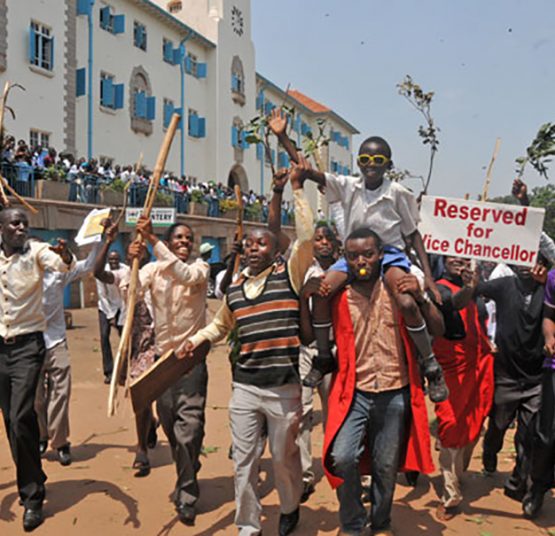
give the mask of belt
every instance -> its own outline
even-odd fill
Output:
[[[24,341],[38,336],[42,334],[42,332],[39,331],[35,332],[27,333],[9,337],[0,337],[0,345],[11,346]]]

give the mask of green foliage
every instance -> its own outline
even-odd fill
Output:
[[[104,190],[110,190],[123,193],[127,189],[126,187],[126,183],[123,182],[120,178],[116,178],[110,183],[103,185],[102,188]]]
[[[168,207],[173,206],[173,199],[172,195],[164,193],[165,192],[158,191],[156,194],[155,200],[155,204],[159,206],[164,206]]]
[[[539,174],[547,179],[549,178],[547,173],[548,169],[547,164],[551,162],[551,156],[555,156],[555,124],[551,123],[545,123],[540,128],[531,144],[526,150],[526,156],[516,158],[518,179],[523,176],[526,165],[530,163]]]
[[[398,93],[406,99],[425,119],[425,125],[420,125],[418,129],[418,133],[421,138],[424,145],[429,145],[430,149],[430,157],[427,177],[422,194],[426,194],[431,180],[433,166],[435,155],[439,147],[439,140],[437,135],[440,130],[435,124],[431,112],[431,106],[434,95],[434,91],[426,92],[416,83],[415,83],[410,75],[406,75],[405,79],[401,83],[397,84]]]
[[[238,204],[237,200],[233,199],[220,199],[219,202],[219,207],[221,211],[225,213],[229,211],[238,209]]]
[[[207,201],[205,201],[205,197],[201,190],[194,189],[196,190],[192,190],[191,197],[191,202],[202,204],[203,204]]]
[[[245,219],[252,221],[259,221],[262,213],[262,206],[258,201],[253,204],[245,206]]]

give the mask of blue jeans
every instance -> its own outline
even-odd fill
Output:
[[[366,447],[369,449],[371,460],[371,513],[370,518],[373,531],[389,527],[394,492],[401,453],[405,447],[410,418],[410,392],[408,386],[401,389],[376,393],[369,393],[356,390],[349,413],[333,443],[331,455],[335,474],[345,480],[337,490],[341,530],[350,534],[359,534],[364,528],[367,522],[366,510],[362,502],[362,489],[360,479],[359,461]]]

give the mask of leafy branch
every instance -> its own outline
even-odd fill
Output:
[[[425,188],[424,176],[414,174],[409,170],[405,169],[403,170],[396,168],[390,168],[386,173],[386,177],[390,180],[394,182],[400,182],[404,180],[408,180],[413,179],[419,180],[421,183],[423,188]]]
[[[429,145],[430,149],[430,153],[428,171],[426,180],[423,184],[424,188],[421,195],[426,195],[431,180],[435,156],[439,147],[439,140],[437,135],[440,130],[435,124],[431,112],[431,105],[434,95],[434,91],[426,92],[416,83],[415,83],[410,75],[406,75],[405,79],[401,83],[397,84],[398,93],[406,99],[423,117],[425,121],[425,125],[420,125],[418,129],[418,134],[421,138],[424,145]]]
[[[531,144],[526,150],[526,156],[516,158],[517,168],[517,175],[519,179],[524,175],[525,168],[528,163],[542,176],[549,180],[547,164],[551,162],[551,156],[555,156],[555,124],[549,123],[545,123],[540,128]]]

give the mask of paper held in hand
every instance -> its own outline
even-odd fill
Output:
[[[420,212],[421,220],[419,227],[426,251],[429,253],[533,267],[536,262],[545,209],[511,205],[429,196],[423,196]]]
[[[109,207],[104,209],[93,209],[86,217],[78,233],[75,238],[75,241],[78,246],[82,246],[92,244],[100,241],[104,230],[102,223],[105,219],[109,218],[111,210]]]

